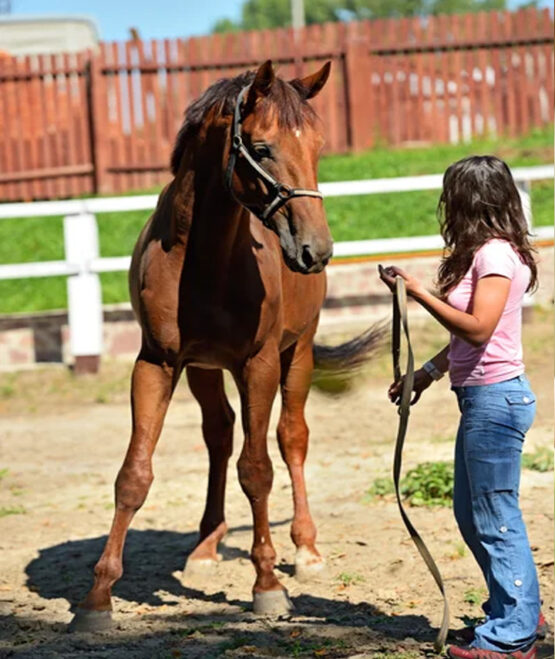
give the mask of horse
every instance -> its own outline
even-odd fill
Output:
[[[316,546],[316,528],[309,510],[304,475],[309,433],[304,411],[315,361],[335,370],[352,369],[374,351],[381,333],[375,327],[339,346],[316,346],[313,341],[326,291],[325,267],[332,254],[332,240],[317,182],[317,164],[324,141],[320,122],[308,101],[322,91],[331,70],[329,61],[315,74],[287,81],[277,77],[269,59],[256,70],[213,83],[187,110],[171,156],[172,179],[159,196],[156,209],[141,232],[132,257],[129,278],[132,305],[142,330],[142,343],[131,377],[132,432],[129,446],[115,483],[115,513],[107,542],[94,571],[94,585],[77,609],[69,629],[97,631],[111,626],[111,587],[122,575],[122,553],[128,526],[145,499],[153,478],[152,457],[174,389],[183,370],[202,411],[202,430],[209,457],[208,492],[197,544],[187,560],[185,573],[208,569],[218,561],[217,547],[227,531],[224,509],[227,464],[232,452],[234,413],[224,390],[223,369],[230,371],[239,392],[244,441],[237,465],[241,487],[250,503],[253,521],[252,561],[256,574],[253,590],[253,609],[256,614],[283,614],[292,608],[287,593],[274,572],[276,556],[271,537],[267,505],[274,475],[266,444],[272,402],[280,388],[282,405],[277,432],[279,448],[292,480],[294,514],[290,534],[296,548],[295,575],[302,580],[318,574],[325,562]]]

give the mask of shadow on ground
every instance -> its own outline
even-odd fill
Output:
[[[181,533],[170,531],[144,530],[130,530],[125,545],[123,562],[124,566],[124,575],[113,588],[113,595],[130,602],[155,605],[164,603],[156,593],[162,590],[177,597],[206,598],[203,592],[184,587],[173,574],[183,569],[188,555],[194,547],[198,537],[197,533]],[[94,566],[102,553],[107,537],[102,537],[72,541],[40,550],[38,557],[29,563],[26,569],[27,586],[46,599],[65,598],[72,607],[84,598],[92,584]],[[248,553],[236,548],[227,546],[224,541],[220,546],[219,550],[225,560],[248,557]],[[238,527],[230,532],[243,530]]]
[[[181,570],[196,541],[197,534],[149,530],[130,530],[124,556],[125,574],[114,588],[114,595],[129,602],[165,607],[160,612],[149,610],[148,614],[139,616],[131,611],[111,632],[94,636],[87,634],[67,634],[63,624],[16,614],[0,616],[0,657],[9,656],[38,659],[53,657],[143,658],[258,657],[378,657],[383,658],[396,655],[400,658],[433,657],[432,644],[435,633],[426,618],[416,615],[389,616],[369,603],[354,603],[306,594],[294,598],[295,614],[287,619],[269,620],[257,618],[249,611],[251,602],[228,598],[224,592],[206,594],[203,590],[184,586],[173,574]],[[66,599],[71,607],[83,598],[91,585],[92,571],[106,540],[106,536],[69,542],[41,550],[38,557],[26,567],[27,587],[46,599]],[[183,605],[186,600],[196,600],[218,605],[208,614],[188,614]],[[224,559],[247,558],[247,553],[223,543],[221,549]],[[552,639],[539,650],[538,659],[553,657]],[[176,599],[159,599],[160,590]],[[244,527],[230,530],[230,536]],[[279,566],[288,572],[290,566]]]

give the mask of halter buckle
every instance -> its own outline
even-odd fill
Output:
[[[293,189],[288,186],[284,184],[279,183],[276,185],[276,189],[279,196],[283,199],[288,199],[292,196],[293,192]]]

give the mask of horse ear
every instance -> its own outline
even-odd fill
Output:
[[[275,75],[271,60],[266,60],[258,69],[250,86],[246,105],[253,108],[257,98],[268,95],[269,91],[275,79]]]
[[[330,73],[331,65],[331,61],[327,61],[320,70],[315,73],[304,78],[291,80],[290,82],[306,100],[316,96],[327,82]]]

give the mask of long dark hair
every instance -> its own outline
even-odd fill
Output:
[[[470,156],[451,165],[444,174],[443,187],[437,210],[441,231],[447,250],[439,268],[437,282],[440,296],[445,297],[450,290],[460,282],[470,267],[475,253],[484,243],[493,238],[508,240],[532,273],[528,290],[532,290],[537,285],[537,267],[533,256],[534,251],[529,239],[530,234],[523,210],[521,200],[510,170],[506,163],[494,156]]]

